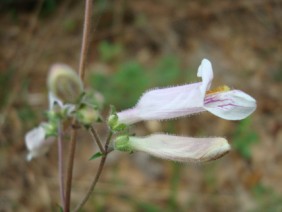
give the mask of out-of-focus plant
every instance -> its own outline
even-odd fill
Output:
[[[150,69],[151,77],[151,81],[150,85],[167,86],[178,81],[180,81],[179,80],[181,76],[181,70],[180,63],[179,59],[175,56],[171,55],[166,55],[159,60],[157,65],[151,70]]]
[[[93,88],[100,91],[105,96],[106,103],[110,103],[114,105],[118,108],[124,108],[135,105],[134,104],[142,93],[148,86],[149,82],[144,71],[145,69],[140,64],[135,61],[130,62],[122,63],[114,74],[108,77],[108,76],[101,74],[93,74],[91,77],[91,84]],[[111,91],[116,90],[115,94]]]
[[[0,83],[3,88],[9,89],[11,85],[11,81],[15,74],[15,69],[11,67],[12,68],[7,69],[5,72],[1,72],[0,75]],[[0,108],[2,108],[6,103],[8,96],[8,92],[5,91],[5,89],[1,89],[0,92],[0,98],[1,96],[0,103]]]
[[[252,97],[240,90],[232,90],[226,86],[210,89],[213,78],[212,66],[209,60],[203,59],[196,75],[203,81],[185,85],[150,90],[141,95],[147,84],[147,79],[138,63],[127,63],[120,67],[109,90],[105,93],[133,105],[135,98],[138,94],[142,96],[135,106],[120,112],[116,112],[115,107],[111,106],[110,113],[105,117],[101,116],[103,101],[102,94],[90,92],[85,89],[83,81],[85,73],[85,60],[87,53],[87,46],[89,39],[89,30],[92,7],[92,0],[86,0],[85,20],[81,56],[78,75],[70,66],[59,64],[51,66],[47,81],[49,93],[49,108],[46,112],[47,119],[26,134],[25,139],[26,145],[29,151],[27,158],[29,160],[44,155],[57,138],[58,152],[58,164],[61,200],[63,205],[62,210],[66,212],[70,212],[70,206],[72,183],[72,171],[75,158],[76,138],[77,130],[81,129],[90,134],[100,150],[93,153],[91,160],[101,158],[97,172],[88,190],[74,211],[79,211],[87,201],[94,189],[102,173],[108,155],[116,150],[130,153],[141,151],[156,157],[173,161],[184,162],[204,162],[218,159],[230,151],[230,146],[226,139],[218,137],[195,138],[168,134],[164,133],[154,134],[143,137],[133,136],[128,129],[138,122],[150,120],[164,120],[173,119],[206,111],[226,120],[241,120],[250,115],[256,108],[256,101]],[[177,79],[178,62],[166,59],[164,64],[159,65],[157,72],[165,68],[164,79]],[[63,134],[70,132],[70,144],[66,183],[64,179],[63,156]],[[102,122],[108,132],[106,138],[103,142],[96,128],[96,122]],[[112,47],[106,46],[105,60],[110,60],[114,56],[108,52]],[[172,192],[171,203],[173,205],[175,194]],[[177,180],[178,176],[173,176],[173,181]],[[168,68],[177,73],[171,74]],[[174,182],[171,189],[176,189]],[[109,85],[103,84],[105,90]],[[162,81],[157,82],[162,85]]]
[[[282,210],[282,195],[278,193],[276,193],[270,188],[260,183],[258,184],[252,188],[252,192],[253,196],[257,203],[257,205],[254,210],[249,210],[254,212],[256,211],[261,212],[266,211],[270,211],[277,212]]]
[[[176,82],[180,82],[191,81],[186,77],[181,75],[186,72],[181,70],[180,63],[176,57],[172,55],[166,55],[158,60],[157,64],[150,68],[146,67],[137,61],[133,60],[124,62],[123,60],[119,60],[118,63],[117,71],[110,75],[108,75],[102,72],[98,73],[93,73],[90,78],[90,84],[94,90],[98,90],[104,95],[106,103],[115,105],[118,108],[123,108],[132,107],[138,99],[144,90],[148,89],[152,86],[158,85],[159,86],[168,86]],[[113,94],[113,90],[117,91]]]
[[[258,142],[258,137],[257,133],[251,128],[252,121],[251,123],[251,118],[246,118],[248,119],[245,119],[239,123],[235,131],[233,139],[233,146],[239,153],[243,157],[248,160],[249,159],[251,158],[251,149],[252,145]]]
[[[122,53],[123,49],[121,44],[119,43],[111,43],[104,41],[103,41],[99,44],[98,48],[99,54],[100,56],[102,61],[107,62],[111,62],[111,61],[119,58],[119,57]]]

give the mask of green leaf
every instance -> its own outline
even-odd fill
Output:
[[[248,118],[246,119],[241,121],[236,130],[234,134],[234,139],[233,137],[234,142],[233,143],[234,149],[236,149],[239,153],[243,157],[248,160],[251,159],[251,149],[253,145],[259,141],[257,132],[253,131],[252,127],[252,123],[250,118]]]
[[[98,158],[104,156],[104,154],[100,152],[96,152],[98,153],[93,154],[89,160],[93,160]]]
[[[57,204],[57,206],[59,210],[59,212],[64,212],[63,207],[61,205]],[[57,210],[56,209],[56,211],[57,211]]]

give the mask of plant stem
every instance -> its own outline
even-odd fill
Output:
[[[64,212],[69,212],[70,210],[70,202],[71,192],[72,178],[73,168],[74,158],[76,146],[76,139],[77,131],[74,129],[73,128],[71,132],[70,145],[70,150],[68,163],[67,172],[66,190],[66,195],[65,199]],[[72,121],[75,123],[75,120]]]
[[[58,167],[60,190],[61,203],[64,208],[65,206],[65,202],[64,185],[64,181],[63,164],[63,150],[62,133],[63,133],[62,131],[61,122],[59,122],[58,129]]]
[[[82,81],[84,79],[85,71],[85,67],[87,54],[88,50],[89,42],[89,38],[91,27],[91,19],[92,15],[93,1],[91,0],[86,0],[85,10],[84,25],[83,30],[83,34],[81,50],[79,68],[79,75]]]
[[[97,144],[100,150],[104,155],[105,151],[102,145],[101,140],[98,135],[95,129],[96,128],[94,128],[91,126],[90,125],[89,131],[93,139]]]
[[[92,13],[92,6],[93,4],[92,0],[86,0],[85,9],[84,23],[83,32],[82,44],[80,56],[79,69],[79,76],[82,81],[83,81],[85,73],[85,69],[86,59],[88,47],[90,30]],[[70,147],[70,152],[68,162],[67,176],[66,187],[65,203],[64,207],[65,211],[63,212],[69,212],[70,210],[71,187],[72,183],[72,176],[74,160],[76,145],[76,141],[77,133],[76,129],[72,128],[71,132]],[[72,121],[72,125],[76,125],[76,121],[74,118]]]
[[[108,146],[113,134],[111,133],[113,132],[109,132],[108,136],[106,140],[105,147],[105,152],[100,161],[100,162],[95,178],[94,178],[92,183],[85,196],[84,197],[75,209],[74,211],[76,212],[80,210],[87,201],[91,195],[100,177],[103,170],[108,153],[112,151],[108,151]]]

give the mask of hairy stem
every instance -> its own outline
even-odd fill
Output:
[[[64,187],[64,179],[63,162],[63,147],[62,136],[63,134],[61,124],[59,121],[58,132],[58,167],[60,190],[61,203],[64,208],[65,204],[65,200]]]
[[[79,76],[83,82],[85,72],[85,67],[87,55],[88,46],[89,42],[89,38],[91,22],[92,12],[93,1],[91,0],[86,0],[85,9],[84,23],[83,32],[82,44],[80,56],[79,69]],[[70,147],[70,151],[68,163],[67,175],[66,190],[65,207],[65,212],[69,212],[70,210],[71,187],[72,183],[72,176],[74,160],[76,145],[76,141],[77,133],[76,129],[73,128],[71,131]],[[72,121],[72,125],[76,125],[76,121],[74,118]]]
[[[89,189],[84,197],[75,209],[74,211],[76,212],[80,210],[87,201],[91,195],[94,190],[95,187],[100,177],[104,167],[107,157],[107,155],[112,151],[108,151],[108,149],[109,143],[112,137],[112,132],[109,132],[108,136],[105,143],[105,152],[103,156],[100,161],[100,163],[98,169],[96,173],[96,175],[91,184]]]
[[[105,152],[104,147],[102,145],[101,140],[98,135],[95,129],[94,127],[93,129],[92,125],[89,129],[89,131],[93,139],[97,144],[100,150],[104,155]]]

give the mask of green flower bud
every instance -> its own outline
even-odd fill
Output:
[[[133,150],[130,144],[129,140],[129,136],[125,135],[120,135],[122,136],[119,136],[115,139],[114,144],[114,149],[117,150],[127,152],[132,152]]]
[[[45,132],[46,137],[55,136],[57,135],[57,124],[54,122],[50,123],[43,123],[42,126]]]
[[[112,131],[117,132],[125,130],[127,127],[128,126],[122,123],[119,123],[118,118],[119,117],[115,114],[113,114],[109,116],[108,121],[108,125]]]
[[[93,108],[85,106],[86,107],[83,107],[77,111],[77,120],[82,124],[86,126],[89,126],[95,122],[101,120],[99,112]]]
[[[81,104],[82,103],[86,105],[90,106],[94,108],[100,109],[100,111],[103,107],[105,102],[104,96],[100,93],[96,91],[91,90],[87,90],[89,91],[86,91],[81,100]]]
[[[66,65],[62,64],[56,64],[51,67],[51,69],[48,78],[48,87],[50,91],[51,92],[58,98],[64,102],[67,103],[77,103],[83,91],[83,86],[82,82],[77,74],[73,69]]]

